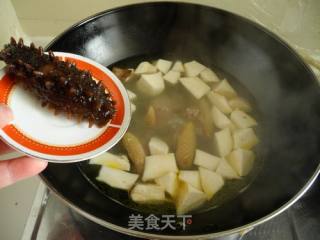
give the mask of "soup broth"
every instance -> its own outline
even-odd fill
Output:
[[[214,125],[211,132],[206,131],[199,117],[202,110],[201,101],[204,101],[206,106],[210,106],[209,112],[211,109],[210,101],[205,97],[197,99],[190,94],[182,84],[169,85],[165,82],[165,88],[161,94],[155,96],[151,96],[141,93],[137,85],[138,79],[123,83],[127,89],[135,93],[137,97],[133,102],[136,108],[135,112],[132,115],[132,119],[128,131],[134,134],[140,141],[145,151],[146,156],[150,155],[150,151],[148,145],[151,138],[154,137],[161,139],[168,145],[170,154],[176,152],[177,139],[182,127],[188,122],[192,122],[195,129],[197,143],[196,148],[215,156],[219,155],[213,146],[214,132],[221,130]],[[85,162],[78,165],[85,178],[104,195],[114,201],[127,207],[141,212],[165,214],[172,214],[176,212],[175,201],[173,200],[154,203],[137,203],[132,200],[128,191],[120,190],[112,187],[107,184],[96,179],[102,166]],[[254,179],[262,166],[262,160],[259,156],[259,145],[253,149],[256,155],[252,169],[247,175],[237,179],[225,179],[224,185],[214,196],[199,207],[194,210],[196,212],[208,211],[221,205],[225,202],[234,198],[248,187]],[[239,95],[247,100],[251,104],[253,111],[249,114],[259,121],[259,115],[253,99],[249,92],[240,83],[236,78],[218,69],[213,69],[220,79],[226,79]],[[114,64],[114,66],[125,68],[132,68],[137,66],[139,62],[147,60],[140,57],[130,59]],[[146,114],[151,105],[154,108],[156,115],[154,126],[150,126],[146,121]],[[109,151],[117,155],[125,155],[130,159],[121,141]],[[214,88],[217,83],[209,82],[207,84],[210,88]],[[199,167],[193,164],[188,170],[197,170]],[[256,126],[255,131],[259,136],[259,126]],[[153,59],[146,59],[151,61],[153,63]],[[140,176],[138,182],[141,182]]]

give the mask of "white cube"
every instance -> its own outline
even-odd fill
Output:
[[[142,181],[148,181],[160,177],[169,172],[178,172],[178,169],[176,164],[175,155],[172,153],[168,153],[170,154],[146,156],[145,161],[145,165],[143,174],[142,179]]]
[[[204,70],[200,72],[200,78],[205,82],[218,82],[221,80],[218,77],[211,69],[207,68],[205,69]]]
[[[229,127],[231,124],[231,120],[223,113],[216,107],[214,106],[212,109],[212,118],[215,125],[217,127],[221,129],[223,129]]]
[[[137,83],[137,87],[139,91],[140,91],[146,95],[153,96],[160,95],[158,94],[162,93],[165,88],[164,79],[163,81],[162,74],[158,72],[159,73],[149,74],[142,74],[140,78]]]
[[[209,91],[207,94],[207,96],[210,102],[215,106],[222,112],[226,114],[228,114],[232,112],[232,108],[230,106],[226,97],[217,93],[213,92],[214,91]]]
[[[156,155],[167,154],[169,151],[169,146],[162,140],[156,137],[152,137],[149,142],[148,147],[149,145],[149,150],[151,155]]]
[[[255,155],[253,152],[253,151],[242,149],[237,149],[233,151],[228,155],[228,157],[229,163],[238,174],[240,176],[246,176],[251,170],[253,166]]]
[[[165,74],[166,73],[168,72],[171,67],[172,63],[172,62],[167,60],[161,59],[159,59],[155,64],[155,65],[159,71],[160,71]]]
[[[163,78],[165,81],[172,85],[176,85],[179,82],[180,74],[181,76],[180,72],[171,70],[165,74]]]
[[[224,129],[215,133],[214,136],[214,145],[216,150],[220,157],[224,157],[230,153],[232,149],[233,145],[233,141],[229,128],[225,128],[227,129]]]
[[[184,78],[180,78],[180,81],[183,86],[197,99],[199,99],[209,92],[210,91],[210,87],[203,82],[202,80],[197,77],[182,77]]]
[[[222,162],[221,160],[217,169],[216,168],[216,173],[220,174],[223,178],[228,179],[238,179],[240,178],[238,174],[236,172],[225,159],[222,159]]]
[[[236,97],[237,95],[236,91],[234,89],[229,83],[226,79],[224,79],[215,86],[213,90],[217,93],[218,93],[228,98]]]
[[[196,165],[213,171],[216,170],[216,169],[218,165],[221,160],[222,159],[213,155],[198,149],[197,149],[195,154],[195,158],[194,163]]]
[[[180,61],[176,61],[171,70],[176,71],[181,73],[184,72],[184,68],[182,62]]]
[[[206,69],[206,67],[198,62],[196,61],[191,61],[184,64],[184,65],[186,76],[191,77],[195,77],[199,75],[202,71]]]
[[[136,74],[144,74],[155,73],[157,72],[157,68],[155,66],[148,62],[144,61],[145,62],[141,62],[138,66],[135,71]]]
[[[242,129],[238,129],[233,132],[233,136],[234,146],[235,149],[241,148],[249,150],[253,148],[259,141],[253,129],[251,128],[246,128]]]
[[[231,119],[238,128],[247,128],[252,127],[257,125],[257,123],[255,119],[246,113],[240,110],[235,110],[231,113],[230,117]]]

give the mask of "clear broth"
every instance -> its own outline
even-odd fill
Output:
[[[135,85],[135,81],[129,83],[125,83],[125,87],[137,94],[137,98],[134,102],[137,109],[132,118],[129,131],[135,134],[142,143],[147,153],[147,144],[151,137],[156,136],[165,141],[169,145],[171,152],[174,152],[176,135],[183,123],[189,120],[185,113],[187,108],[193,109],[197,109],[198,100],[194,99],[180,83],[175,86],[167,86],[163,93],[155,97],[147,97],[140,94]],[[96,180],[100,167],[94,165],[90,165],[85,162],[78,165],[80,170],[85,178],[97,189],[108,198],[131,209],[141,212],[159,214],[175,214],[175,207],[173,203],[153,204],[137,204],[130,199],[128,192],[116,189]],[[262,141],[254,149],[256,155],[256,159],[253,168],[249,174],[239,180],[228,180],[222,189],[209,201],[193,212],[202,212],[211,210],[234,198],[246,189],[252,183],[262,167],[263,160],[260,153]],[[257,109],[253,97],[239,81],[234,77],[218,69],[214,68],[214,70],[220,78],[226,78],[241,96],[248,100],[253,107],[254,111],[252,114],[257,120],[259,124],[255,131],[259,138],[259,128],[261,128],[261,123]],[[162,117],[164,119],[158,119],[158,126],[154,128],[147,127],[144,120],[145,115],[150,104],[165,108],[169,113]],[[201,135],[201,130],[196,122],[197,136],[197,148],[216,155],[213,149],[213,139]],[[129,59],[117,63],[112,66],[120,67],[135,68],[140,62],[150,60],[151,62],[155,59],[146,58],[142,56]],[[127,154],[120,142],[109,151],[115,154]]]

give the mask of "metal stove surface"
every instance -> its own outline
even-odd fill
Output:
[[[43,186],[38,192],[38,201],[37,198],[25,229],[23,239],[42,240],[98,240],[102,239],[123,240],[128,240],[139,239],[133,237],[127,236],[107,229],[83,217],[60,201],[60,199],[49,191],[46,187]],[[286,211],[275,218],[257,227],[240,238],[243,240],[316,240],[320,239],[320,178],[318,178],[306,195]],[[239,239],[234,237],[227,237],[224,239]]]

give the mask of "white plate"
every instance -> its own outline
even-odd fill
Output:
[[[109,70],[103,66],[87,58],[74,54],[59,52],[54,52],[55,55],[61,59],[76,63],[78,68],[89,70],[94,78],[100,80],[111,93],[112,99],[116,101],[116,113],[112,120],[105,126],[101,128],[94,126],[88,128],[88,122],[84,121],[80,123],[73,119],[69,119],[64,115],[54,115],[53,111],[41,106],[41,103],[29,92],[24,89],[18,84],[14,84],[8,75],[2,70],[0,70],[0,102],[9,105],[13,112],[15,120],[0,131],[1,137],[10,145],[14,148],[26,154],[53,162],[74,162],[88,159],[98,155],[108,150],[120,140],[126,131],[129,125],[131,116],[130,111],[130,102],[125,88],[117,77]]]

